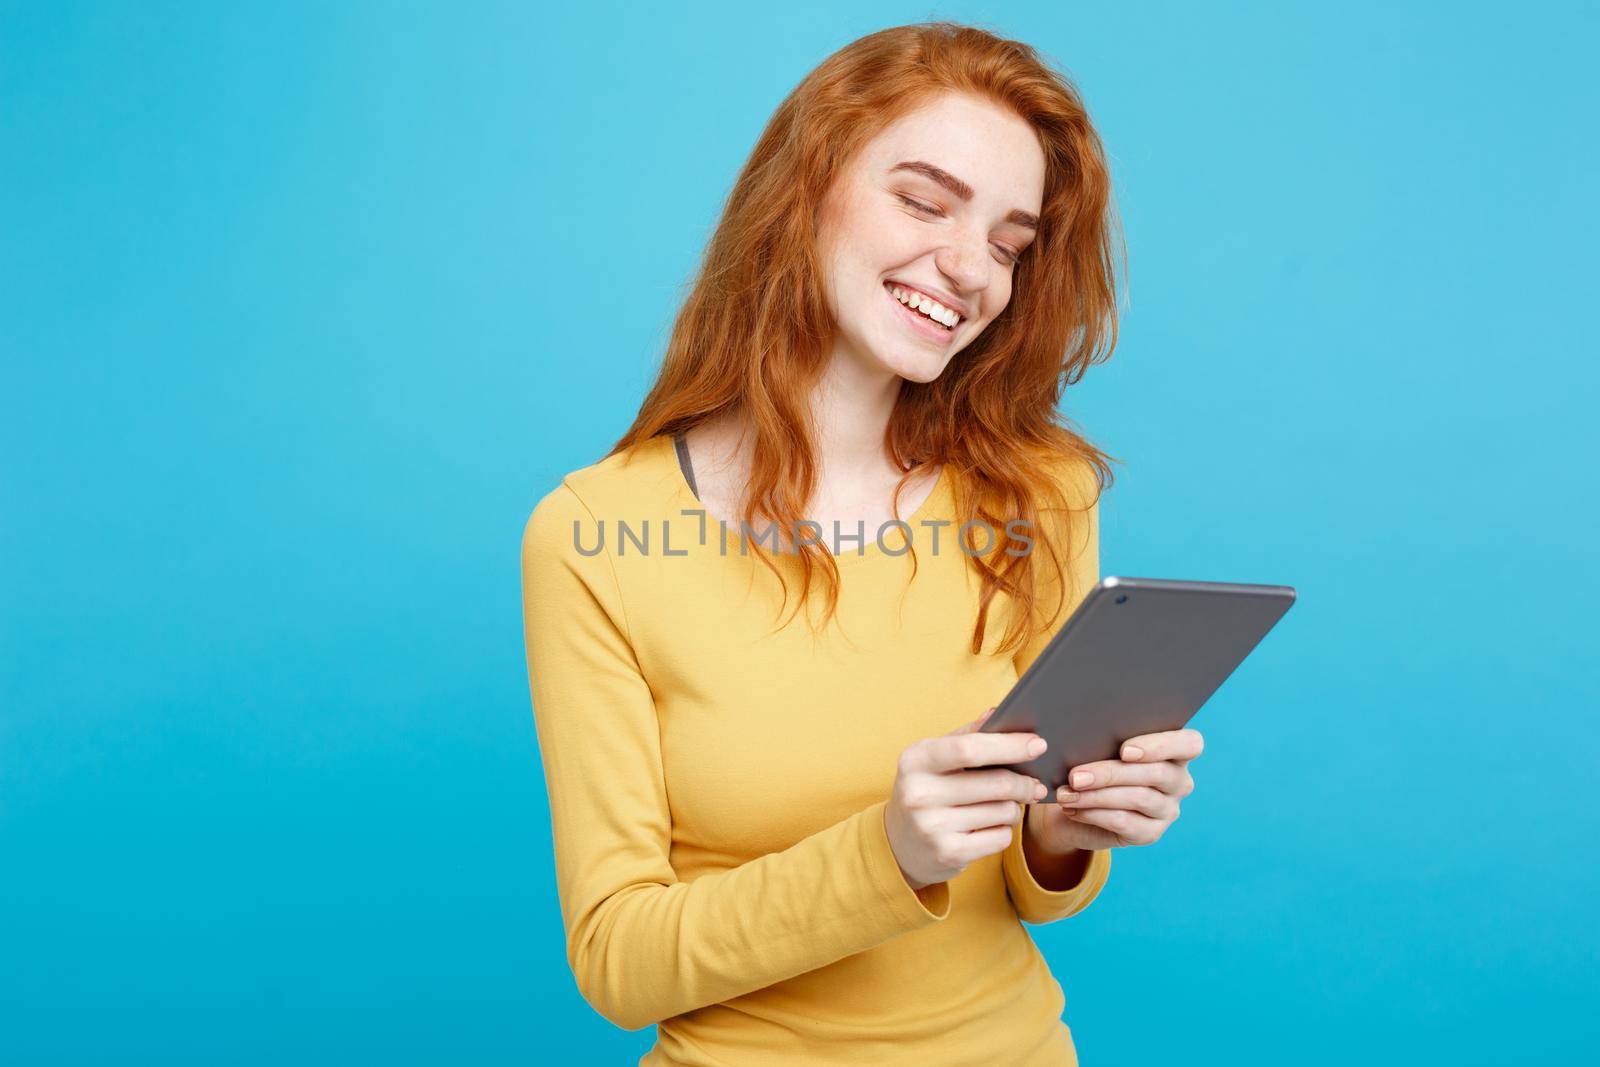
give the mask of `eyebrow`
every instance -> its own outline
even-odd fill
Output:
[[[889,173],[904,170],[920,174],[939,184],[964,201],[970,201],[974,194],[973,188],[965,182],[939,167],[924,161],[914,160],[901,162],[890,168]],[[1006,217],[1006,221],[1038,231],[1039,219],[1034,214],[1019,210],[1013,210]]]

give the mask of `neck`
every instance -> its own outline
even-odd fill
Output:
[[[880,477],[888,464],[885,443],[887,428],[904,379],[880,367],[868,368],[836,353],[811,393],[810,411],[820,470],[825,477],[849,479]]]
[[[901,473],[892,467],[885,446],[886,431],[904,379],[881,367],[869,368],[837,353],[807,398],[810,432],[818,466],[818,478],[830,485],[852,487],[847,494],[869,487],[898,482]],[[728,473],[739,484],[747,479],[752,459],[750,430],[741,410],[730,408],[693,430],[696,476],[708,479],[715,474]]]

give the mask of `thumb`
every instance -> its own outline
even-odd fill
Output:
[[[953,734],[962,734],[974,732],[991,716],[996,709],[995,707],[991,707],[980,717],[972,722],[959,727],[951,732]]]

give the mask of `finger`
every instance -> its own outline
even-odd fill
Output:
[[[1150,762],[1181,759],[1187,760],[1198,757],[1203,749],[1203,737],[1198,731],[1188,728],[1141,735],[1124,740],[1119,756],[1124,762]]]
[[[996,733],[970,732],[931,738],[921,747],[923,769],[939,773],[975,767],[1012,765],[1025,762],[1043,753],[1046,746],[1045,740],[1032,732],[1004,732]]]
[[[997,769],[972,769],[953,772],[935,777],[932,789],[937,803],[952,806],[1004,800],[1022,802],[1033,802],[1043,800],[1049,795],[1048,787],[1034,777],[1009,770]]]
[[[1137,813],[1118,809],[1072,810],[1073,821],[1099,827],[1109,831],[1128,844],[1147,844],[1157,840],[1165,829],[1166,824]]]
[[[1097,789],[1115,785],[1142,785],[1160,789],[1173,795],[1184,795],[1184,787],[1189,778],[1187,771],[1170,762],[1134,763],[1111,760],[1087,763],[1071,769],[1065,784],[1073,790]]]
[[[950,808],[946,821],[947,828],[964,832],[998,826],[1012,826],[1021,820],[1024,806],[1011,800],[961,805]]]
[[[1178,804],[1176,799],[1151,787],[1135,786],[1114,786],[1078,792],[1063,789],[1057,791],[1057,802],[1064,807],[1075,809],[1119,809],[1137,812],[1156,819],[1167,819],[1175,815]]]

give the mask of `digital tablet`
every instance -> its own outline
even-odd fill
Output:
[[[1031,731],[1047,739],[1048,749],[1038,758],[1006,767],[1040,779],[1052,792],[1064,784],[1069,770],[1085,763],[1118,758],[1123,743],[1134,736],[1183,728],[1295,602],[1296,591],[1288,586],[1106,577],[1093,588],[980,728],[983,732]]]

